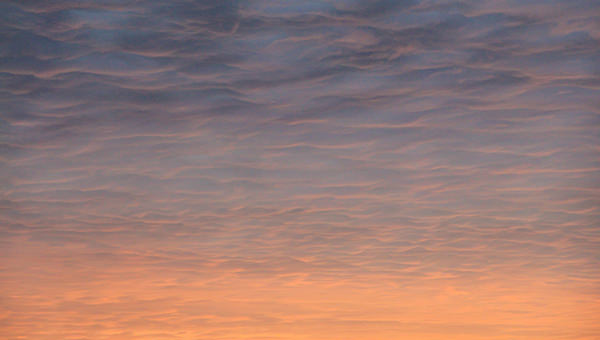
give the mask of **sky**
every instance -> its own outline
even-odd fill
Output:
[[[335,1],[203,0],[58,0],[54,1],[5,0],[0,5],[0,338],[11,340],[405,340],[600,340],[600,1],[591,0],[349,0]]]

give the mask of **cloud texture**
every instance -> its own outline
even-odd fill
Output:
[[[398,1],[375,0],[311,1],[151,1],[31,1],[3,1],[0,5],[0,292],[0,337],[7,339],[221,340],[512,339],[598,339],[600,332],[600,2],[588,0]]]

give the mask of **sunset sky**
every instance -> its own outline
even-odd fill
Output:
[[[286,0],[163,0],[3,0],[0,7],[0,339],[19,340],[600,340],[600,1],[594,0]]]

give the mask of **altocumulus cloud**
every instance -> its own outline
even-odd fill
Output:
[[[596,1],[458,1],[362,1],[211,1],[85,1],[3,1],[0,5],[0,212],[0,335],[9,339],[593,339],[599,336],[600,240],[600,110],[600,4]]]

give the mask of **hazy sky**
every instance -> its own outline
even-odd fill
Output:
[[[4,0],[0,8],[0,338],[12,340],[512,340],[600,340],[600,0],[465,0],[224,1],[158,0],[44,1]]]

